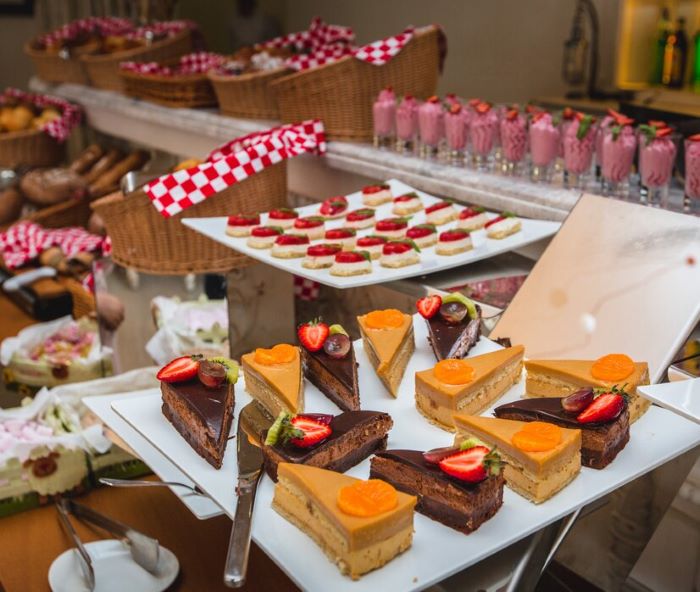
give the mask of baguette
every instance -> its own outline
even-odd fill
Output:
[[[70,165],[68,169],[78,174],[82,175],[89,171],[104,154],[103,148],[96,144],[92,144],[85,149]]]
[[[90,184],[90,192],[93,196],[119,183],[122,177],[130,171],[139,169],[148,161],[149,157],[148,153],[138,149],[121,160],[103,174],[94,182]]]
[[[89,171],[84,174],[85,181],[89,185],[95,182],[98,178],[109,170],[118,162],[123,158],[123,154],[119,150],[113,149],[103,155],[94,165]]]

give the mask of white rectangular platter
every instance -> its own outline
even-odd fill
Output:
[[[111,406],[114,401],[127,397],[125,393],[113,394],[84,397],[81,401],[109,427],[122,438],[127,445],[163,480],[179,482],[189,485],[194,485],[192,481],[138,432],[127,423],[123,418],[113,411]],[[203,520],[222,514],[223,510],[208,497],[196,495],[181,487],[170,487],[171,490],[196,517]],[[128,398],[136,398],[153,395],[154,389],[133,392],[128,394]]]
[[[283,259],[272,257],[269,249],[257,249],[246,246],[247,238],[235,238],[225,234],[227,217],[206,218],[183,218],[182,224],[252,258],[285,271],[337,288],[349,288],[376,284],[428,274],[460,266],[519,248],[555,234],[560,226],[560,222],[522,219],[522,230],[504,239],[499,240],[487,238],[484,229],[472,232],[473,249],[461,254],[450,256],[436,255],[434,246],[421,250],[420,263],[400,268],[391,269],[382,267],[377,259],[372,262],[372,272],[364,275],[340,277],[331,275],[328,269],[311,270],[301,265],[303,258]],[[441,199],[417,190],[400,181],[393,179],[386,182],[391,186],[393,195],[398,196],[415,190],[426,207]],[[361,190],[347,196],[350,211],[363,207]],[[392,204],[388,203],[375,208],[377,220],[393,217]],[[302,217],[318,214],[319,203],[297,208]],[[344,227],[344,218],[326,222],[326,229]],[[412,216],[410,226],[426,222],[422,211]],[[374,233],[373,228],[358,231],[358,237]],[[438,227],[438,233],[454,226],[454,222]],[[261,224],[267,224],[267,213],[261,216]],[[497,217],[496,213],[489,213],[489,218]],[[457,210],[464,208],[456,204]]]
[[[700,425],[700,378],[685,380],[678,380],[667,383],[641,387],[637,390],[641,395],[663,407],[672,411]]]
[[[420,590],[470,566],[692,448],[700,443],[700,427],[664,409],[653,407],[631,429],[631,440],[613,463],[602,471],[584,468],[573,482],[550,500],[537,506],[505,488],[503,506],[494,517],[469,536],[450,529],[419,514],[415,514],[415,533],[412,547],[382,568],[366,575],[356,582],[344,577],[309,538],[270,508],[274,483],[265,475],[261,481],[254,511],[252,535],[257,544],[304,590],[324,592],[391,590]],[[416,351],[409,364],[397,399],[387,394],[375,374],[363,350],[361,340],[355,343],[363,408],[390,412],[395,425],[389,435],[389,448],[428,449],[452,444],[453,435],[429,424],[416,410],[414,404],[414,372],[434,366],[435,360],[427,340],[425,322],[415,316]],[[112,403],[116,411],[215,500],[232,517],[235,509],[236,456],[234,442],[230,442],[221,471],[217,471],[197,455],[161,414],[159,393],[154,388],[153,395]],[[340,412],[308,382],[306,388],[306,410],[310,412]],[[498,345],[482,338],[470,355],[475,355],[496,349]],[[369,464],[368,459],[347,472],[355,477],[368,478]],[[522,382],[510,390],[498,403],[518,399],[523,392]],[[237,411],[249,400],[240,383],[236,386]]]

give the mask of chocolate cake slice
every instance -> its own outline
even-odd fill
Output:
[[[581,465],[595,469],[602,469],[612,462],[629,440],[629,409],[626,400],[621,412],[614,420],[606,422],[584,423],[577,421],[577,414],[568,412],[562,407],[562,399],[558,397],[550,398],[528,398],[505,404],[495,408],[494,415],[499,418],[523,421],[543,421],[556,424],[562,427],[580,429],[582,438],[581,453]]]
[[[280,462],[296,463],[335,471],[343,473],[376,451],[386,449],[387,434],[393,425],[393,421],[390,415],[386,413],[366,410],[345,412],[332,418],[328,424],[331,430],[330,435],[320,443],[309,448],[295,446],[291,441],[284,442],[279,441],[272,445],[266,443],[262,446],[265,470],[273,480],[277,482],[277,467]],[[267,433],[262,438],[264,443]]]
[[[439,315],[426,320],[428,327],[428,338],[437,360],[460,358],[465,358],[473,346],[478,342],[481,332],[480,313],[477,319],[467,319],[457,324],[449,324]]]
[[[351,344],[349,351],[344,358],[332,358],[323,348],[312,353],[302,346],[301,350],[304,376],[343,411],[355,411],[360,409],[360,400],[357,370],[357,364],[354,349]]]
[[[161,382],[162,404],[162,412],[175,428],[197,453],[218,470],[221,467],[233,418],[235,401],[234,384],[226,382],[216,387],[206,386],[195,376],[188,381],[171,383]]]
[[[452,477],[441,470],[437,464],[428,463],[424,458],[422,452],[413,450],[388,450],[378,453],[371,459],[370,478],[377,478],[386,481],[402,491],[419,497],[416,510],[430,518],[466,534],[471,533],[495,514],[502,505],[504,481],[502,470],[498,475],[492,475],[477,483],[471,483]]]

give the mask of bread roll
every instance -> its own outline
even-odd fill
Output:
[[[117,184],[125,174],[133,170],[138,170],[148,161],[149,157],[147,152],[139,150],[132,153],[119,162],[98,178],[95,182],[90,184],[90,191],[93,196]]]
[[[102,156],[97,162],[84,176],[85,180],[88,184],[88,185],[94,183],[98,178],[109,170],[118,162],[123,158],[123,154],[118,150],[112,149]]]
[[[86,195],[87,187],[85,180],[75,173],[65,168],[52,168],[48,169],[36,169],[23,176],[20,182],[20,189],[28,200],[38,206],[47,206],[56,204],[72,198],[79,198]]]
[[[0,193],[0,225],[5,225],[18,219],[21,213],[24,203],[24,199],[19,190],[14,187],[10,187],[1,192]]]
[[[92,168],[95,164],[104,154],[104,150],[97,144],[93,144],[89,146],[70,164],[69,169],[77,174],[82,175]]]

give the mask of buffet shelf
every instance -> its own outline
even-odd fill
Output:
[[[324,160],[302,157],[290,161],[290,191],[313,198],[323,197],[326,192],[325,186],[338,188],[338,171],[347,175],[346,185],[357,187],[358,178],[375,179],[397,178],[424,191],[452,198],[458,201],[478,204],[493,210],[508,210],[522,216],[562,221],[580,197],[580,192],[554,187],[539,185],[464,168],[459,168],[375,148],[369,145],[343,142],[330,142]],[[196,109],[173,109],[130,98],[118,93],[72,84],[51,85],[33,77],[29,86],[37,92],[47,92],[79,103],[85,108],[88,124],[101,132],[186,158],[205,154],[226,140],[268,128],[276,122],[269,121],[238,119],[220,115],[210,110]]]

